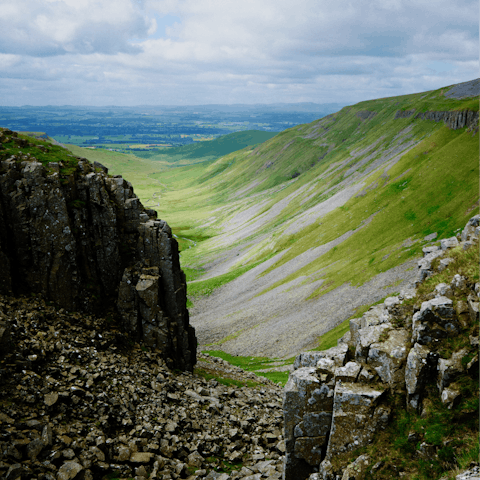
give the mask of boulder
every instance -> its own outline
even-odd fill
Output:
[[[382,381],[392,387],[403,384],[405,376],[404,372],[406,360],[410,347],[410,334],[404,329],[395,329],[388,332],[388,339],[383,342],[377,342],[372,344],[368,352],[367,364],[374,368]]]
[[[335,387],[331,430],[326,453],[326,457],[329,461],[337,454],[347,452],[364,446],[371,442],[376,432],[387,425],[390,414],[390,409],[380,403],[386,390],[382,388],[374,388],[364,384],[346,383],[338,382]]]
[[[26,451],[27,449],[27,455],[30,460],[35,460],[36,458],[40,453],[44,447],[45,446],[41,438],[39,438],[32,440],[27,446]]]
[[[445,405],[450,409],[456,406],[459,402],[461,398],[461,392],[459,386],[452,384],[448,387],[444,388],[441,394],[441,402]]]
[[[453,248],[459,245],[458,239],[455,237],[451,237],[446,239],[441,239],[440,244],[441,250],[445,251],[445,250]]]
[[[345,366],[341,367],[337,367],[335,370],[335,382],[339,381],[346,382],[356,382],[362,366],[355,362],[348,362]]]
[[[342,476],[342,480],[364,480],[367,470],[367,468],[370,462],[370,458],[366,455],[360,455],[354,462],[350,463],[344,471]]]
[[[459,332],[460,328],[459,322],[454,313],[453,304],[452,300],[446,297],[441,296],[422,303],[420,311],[414,314],[412,321],[413,321],[412,329],[413,335],[412,342],[416,342],[424,345],[435,344],[439,342],[441,338],[451,336]]]
[[[76,461],[67,461],[62,465],[58,471],[57,480],[71,480],[75,478],[79,472],[80,472],[85,468]]]
[[[135,452],[131,455],[130,460],[130,462],[135,463],[139,463],[148,464],[154,456],[154,454],[150,452]]]
[[[452,289],[463,290],[466,288],[466,278],[458,274],[455,274],[452,280],[451,285]]]
[[[444,296],[450,298],[452,298],[453,294],[451,286],[445,283],[441,283],[435,286],[435,295],[436,297],[440,297]]]
[[[355,348],[359,341],[360,335],[361,335],[359,331],[368,327],[371,327],[387,323],[391,319],[387,307],[383,304],[373,306],[360,318],[351,319],[350,323],[351,341]],[[398,304],[396,301],[388,302],[389,308],[393,307]],[[396,299],[399,297],[388,297],[391,299]]]
[[[425,255],[422,259],[417,262],[418,267],[418,271],[416,281],[416,283],[420,283],[427,278],[432,275],[433,271],[432,270],[432,263],[434,259],[443,255],[443,251],[439,249],[430,252]]]
[[[466,302],[462,300],[458,300],[455,309],[458,320],[460,325],[463,329],[467,328],[470,322],[470,315],[469,306]]]
[[[318,471],[318,479],[323,480],[334,480],[335,478],[335,474],[333,468],[333,467],[330,461],[325,459],[320,463]]]
[[[480,223],[480,215],[476,215],[469,220],[467,224],[463,230],[461,234],[461,241],[464,242],[471,240],[474,237],[478,238],[478,230]]]
[[[308,367],[315,367],[320,359],[325,358],[333,359],[337,366],[343,366],[345,362],[346,356],[348,349],[348,345],[343,343],[324,351],[304,352],[298,355],[295,360],[294,365],[294,370],[301,368]]]
[[[392,328],[391,323],[385,323],[380,325],[370,326],[360,329],[356,338],[355,349],[355,360],[359,363],[366,363],[370,347],[372,344],[380,342],[388,333]]]
[[[470,315],[470,319],[473,324],[478,324],[479,320],[479,304],[478,297],[471,295],[469,295],[467,299],[469,315]]]
[[[443,258],[439,261],[438,270],[440,272],[444,270],[448,267],[448,265],[454,262],[454,259],[449,257],[445,257],[447,258]]]
[[[478,377],[479,369],[479,355],[477,354],[467,365],[467,372],[473,377]]]
[[[457,352],[453,353],[450,359],[439,359],[437,367],[437,385],[440,392],[441,392],[453,382],[464,370],[462,363],[462,359],[468,354],[468,350],[469,349],[465,348]]]
[[[432,351],[427,347],[416,342],[413,347],[409,352],[407,357],[405,371],[405,382],[407,391],[410,396],[415,395],[420,393],[431,375],[435,370],[438,359],[438,354]]]

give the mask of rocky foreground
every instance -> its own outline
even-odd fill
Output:
[[[362,317],[350,319],[350,330],[338,341],[338,345],[323,351],[305,352],[296,357],[293,371],[285,388],[284,403],[286,456],[284,480],[362,480],[366,478],[387,479],[400,477],[438,479],[440,473],[454,469],[465,448],[466,437],[478,436],[478,378],[479,374],[478,335],[480,284],[478,280],[478,242],[480,231],[480,214],[469,220],[462,233],[455,237],[440,240],[440,244],[423,247],[424,257],[419,261],[416,285],[371,307]],[[409,412],[409,433],[400,458],[376,461],[374,456],[387,458],[392,449],[398,450],[402,446],[401,431],[386,433],[387,428],[398,422],[402,412]],[[474,463],[472,470],[456,477],[460,480],[478,477],[478,462]],[[388,442],[393,437],[395,442],[381,454],[377,454],[381,441]],[[457,428],[451,432],[438,420],[442,416]],[[366,449],[375,441],[377,449]],[[423,470],[422,476],[418,476],[418,469]],[[430,283],[421,283],[431,278]]]
[[[119,478],[154,479],[200,478],[213,479],[280,479],[283,466],[284,443],[282,434],[283,418],[280,387],[267,380],[208,356],[199,356],[202,371],[233,378],[245,384],[255,378],[257,385],[253,387],[226,386],[193,373],[170,371],[161,356],[142,346],[136,345],[114,328],[111,318],[100,319],[59,309],[37,296],[17,298],[0,296],[0,352],[6,353],[0,363],[0,478],[51,480]]]

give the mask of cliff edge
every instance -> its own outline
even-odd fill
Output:
[[[186,279],[179,262],[178,246],[167,223],[157,219],[156,211],[144,209],[131,184],[118,175],[110,176],[104,166],[69,154],[65,149],[3,129],[0,133],[0,268],[0,294],[39,294],[68,310],[99,314],[112,313],[132,339],[162,351],[168,367],[191,371],[196,360],[196,341],[194,328],[190,326],[186,300]]]

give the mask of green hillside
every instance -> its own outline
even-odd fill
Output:
[[[142,158],[154,160],[160,160],[172,163],[190,161],[190,163],[202,162],[208,160],[212,160],[252,145],[257,145],[275,136],[277,133],[254,130],[248,130],[225,135],[210,141],[201,141],[193,144],[180,147],[158,150],[151,150],[143,152],[136,152],[136,155]]]
[[[147,205],[157,209],[160,217],[168,221],[178,238],[182,251],[182,265],[187,274],[192,320],[202,346],[209,345],[235,355],[251,355],[288,358],[302,350],[316,347],[322,335],[339,325],[356,312],[404,287],[415,274],[415,260],[427,242],[424,237],[434,232],[440,238],[454,235],[478,209],[478,163],[479,153],[478,128],[451,129],[443,122],[414,117],[424,112],[478,112],[478,97],[459,99],[446,97],[450,87],[434,91],[362,102],[316,121],[286,130],[255,147],[249,146],[210,162],[169,169],[167,161],[157,165],[150,160],[128,162],[103,160],[116,173],[122,173],[137,186],[136,191]]]

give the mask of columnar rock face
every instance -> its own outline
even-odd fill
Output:
[[[392,413],[388,398],[390,392],[405,392],[408,409],[421,409],[423,392],[427,381],[435,379],[442,402],[450,408],[459,400],[460,390],[454,381],[466,370],[478,371],[478,355],[466,366],[461,363],[471,351],[464,349],[453,353],[450,358],[440,358],[435,349],[441,339],[458,335],[464,328],[478,321],[478,297],[469,290],[464,277],[456,274],[449,284],[440,283],[431,298],[418,307],[404,302],[415,297],[414,287],[373,307],[361,317],[350,320],[350,331],[338,341],[338,346],[323,351],[302,353],[295,360],[294,369],[284,390],[285,458],[284,480],[302,480],[306,478],[328,480],[336,478],[332,468],[332,461],[336,456],[365,446],[373,440],[375,434],[387,426]],[[419,277],[423,279],[431,275],[433,257],[445,256],[452,247],[469,248],[478,241],[480,215],[470,219],[460,238],[442,239],[440,247],[428,247],[424,249],[424,258],[419,263]],[[460,300],[467,293],[467,302]],[[452,298],[457,300],[454,310]],[[477,283],[475,293],[480,288]],[[345,473],[344,478],[351,478]]]
[[[116,310],[121,314],[121,322],[134,339],[163,351],[166,362],[170,367],[191,370],[195,362],[196,343],[194,329],[190,327],[186,302],[186,280],[180,268],[177,243],[166,223],[156,219],[156,212],[144,209],[129,183],[120,176],[110,177],[106,168],[99,164],[92,165],[85,159],[80,159],[76,171],[68,175],[60,175],[60,165],[52,162],[46,167],[33,159],[23,160],[14,157],[0,163],[0,293],[19,294],[39,293],[68,310],[103,314]]]
[[[455,130],[467,127],[471,129],[475,128],[478,124],[479,118],[479,113],[469,110],[463,110],[461,111],[437,111],[419,112],[413,117],[416,119],[421,118],[419,119],[431,120],[437,122],[443,121],[448,128]],[[395,115],[395,119],[402,118],[407,118],[415,114],[415,110],[408,110],[404,111],[398,110]]]

